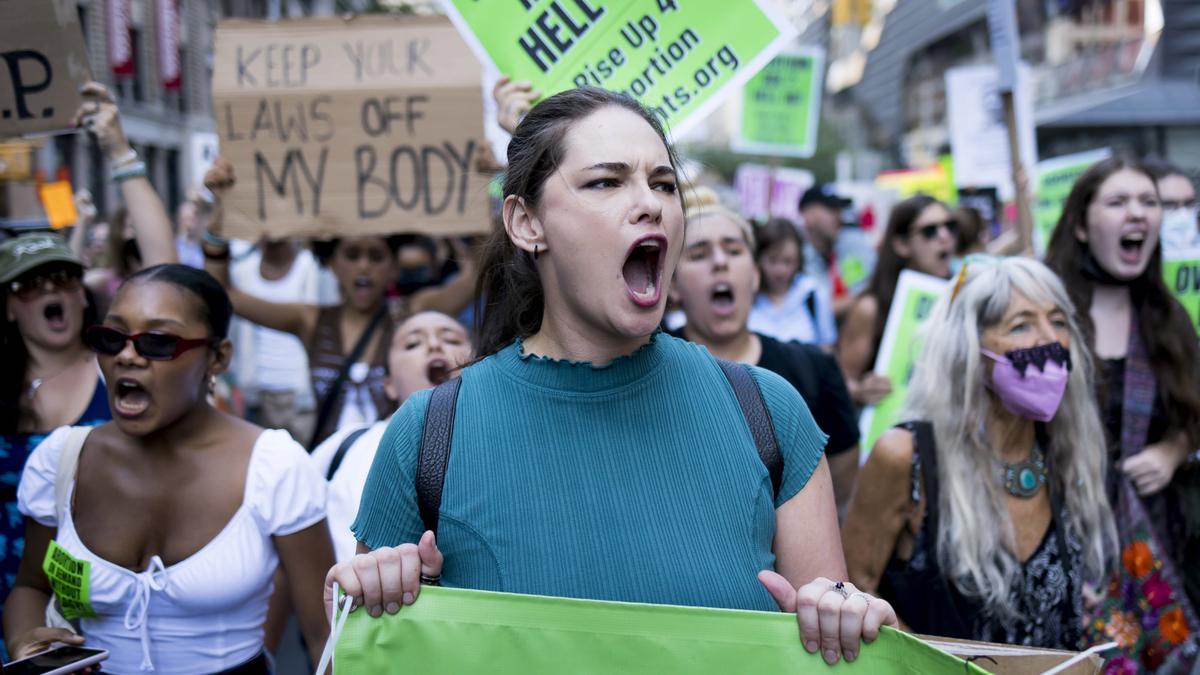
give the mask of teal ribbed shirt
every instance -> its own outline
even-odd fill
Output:
[[[785,465],[780,493],[773,502],[770,483],[732,389],[714,358],[702,347],[659,333],[646,346],[603,367],[524,355],[519,341],[463,371],[439,519],[438,544],[445,557],[443,584],[455,587],[593,599],[747,609],[778,609],[755,575],[774,566],[775,508],[802,489],[819,461],[826,440],[799,394],[780,376],[754,367],[753,371],[772,417]],[[373,548],[418,541],[423,529],[415,497],[414,478],[429,391],[414,394],[393,417],[374,460],[353,530],[358,540]]]

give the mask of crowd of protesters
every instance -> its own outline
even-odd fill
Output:
[[[1200,242],[1194,184],[1185,172],[1161,161],[1116,157],[1092,165],[1074,184],[1044,255],[984,255],[988,225],[978,214],[920,194],[894,204],[879,239],[851,226],[853,203],[828,184],[813,186],[796,204],[802,219],[751,223],[709,188],[690,186],[657,118],[632,99],[588,86],[543,98],[526,84],[502,79],[495,89],[499,124],[511,133],[497,220],[483,242],[408,234],[231,242],[223,236],[223,199],[238,176],[219,159],[171,220],[124,135],[118,110],[103,86],[88,85],[77,119],[108,162],[124,205],[104,218],[81,192],[72,234],[19,233],[0,244],[0,301],[4,308],[0,475],[7,516],[0,521],[0,593],[6,658],[23,658],[57,643],[102,647],[109,672],[270,673],[287,618],[294,617],[314,665],[327,639],[334,583],[374,617],[417,601],[422,584],[605,600],[793,612],[805,648],[830,664],[854,661],[883,625],[939,636],[1073,650],[1115,639],[1121,646],[1106,656],[1131,671],[1183,672],[1197,662],[1200,594],[1200,362],[1195,327],[1162,280],[1163,250]],[[925,325],[910,382],[893,382],[875,367],[903,271],[935,276],[949,284]],[[418,459],[432,420],[451,418],[450,461],[435,475],[440,504],[430,511]],[[859,417],[905,384],[902,423],[860,448]],[[44,561],[49,553],[88,563],[88,597],[67,603]],[[872,241],[857,279],[847,280],[838,252]]]

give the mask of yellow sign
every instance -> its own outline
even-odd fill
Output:
[[[52,229],[57,230],[76,223],[78,217],[73,201],[73,190],[69,181],[57,181],[41,185],[39,189],[39,196]]]

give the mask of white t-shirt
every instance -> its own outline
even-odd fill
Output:
[[[256,325],[251,330],[253,345],[253,381],[245,383],[263,391],[293,391],[296,387],[296,370],[307,371],[307,355],[303,343],[294,335]],[[241,291],[258,298],[278,303],[314,303],[313,290],[316,286],[317,265],[308,251],[299,252],[287,274],[279,280],[266,280],[260,274],[261,254],[257,251],[238,263],[239,269],[234,282]]]
[[[61,524],[57,520],[55,485],[58,463],[70,428],[64,426],[51,434],[33,451],[24,469],[18,491],[19,512],[47,527],[57,527],[56,541],[74,558],[90,563],[89,600],[98,617],[80,620],[87,647],[107,649],[111,656],[103,663],[105,672],[130,673],[152,670],[160,675],[207,673],[228,669],[255,657],[263,648],[264,624],[278,558],[271,536],[292,534],[320,522],[325,516],[326,485],[302,449],[285,431],[265,430],[256,441],[248,464],[243,503],[222,530],[196,553],[167,567],[156,554],[145,571],[136,572],[99,558],[81,542],[68,509]]]
[[[383,420],[374,423],[350,446],[329,484],[328,501],[328,521],[337,561],[341,562],[355,555],[357,542],[350,528],[356,518],[366,480],[377,450],[390,420]],[[345,438],[363,426],[355,426],[338,430],[318,446],[311,455],[311,461],[322,477],[326,477],[333,458]]]
[[[755,300],[748,319],[749,330],[781,340],[820,345],[830,345],[836,342],[837,333],[832,307],[832,301],[827,288],[816,279],[805,274],[797,276],[781,303],[777,305],[761,293]]]

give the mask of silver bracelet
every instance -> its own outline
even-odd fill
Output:
[[[115,159],[110,162],[110,168],[114,171],[139,159],[139,154],[132,148],[120,157]]]

